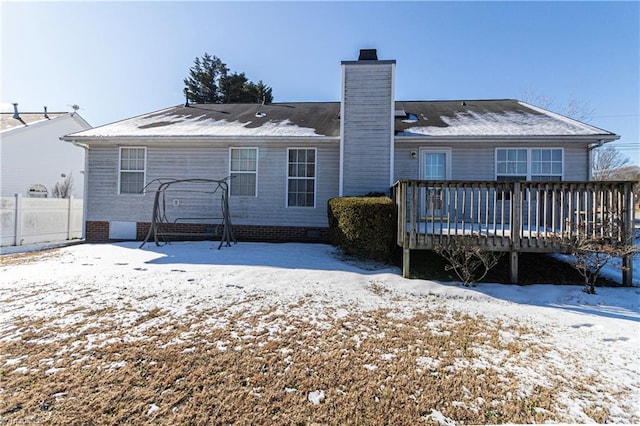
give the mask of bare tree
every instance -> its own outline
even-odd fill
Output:
[[[549,98],[544,95],[538,94],[529,90],[523,91],[522,99],[523,101],[558,113],[578,121],[588,121],[588,119],[596,111],[585,100],[577,99],[574,95],[570,95],[566,103],[558,105],[553,99]]]
[[[640,166],[634,165],[626,165],[614,170],[611,177],[611,180],[622,181],[634,181],[640,184]]]
[[[613,146],[605,146],[595,150],[595,153],[593,167],[593,179],[600,181],[613,180],[620,175],[619,172],[622,168],[628,164],[630,160]]]
[[[561,111],[562,114],[570,118],[580,121],[586,121],[595,113],[595,109],[590,106],[589,103],[582,99],[577,99],[574,95],[570,95],[569,99],[564,107]]]
[[[73,178],[72,173],[69,173],[62,182],[57,182],[54,186],[52,190],[52,198],[68,198],[72,195],[74,188]]]

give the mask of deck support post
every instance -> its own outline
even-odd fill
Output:
[[[410,249],[404,246],[403,251],[403,259],[402,274],[403,278],[408,278],[410,273]]]
[[[518,282],[518,252],[516,251],[511,251],[510,254],[510,279],[513,284],[517,284]]]
[[[628,182],[625,186],[624,190],[625,194],[625,211],[624,220],[625,228],[623,237],[627,246],[633,246],[634,240],[635,208],[635,199],[633,189],[633,184]],[[625,255],[622,260],[622,284],[631,287],[633,284],[633,264],[631,255]]]
[[[523,223],[522,212],[522,187],[520,182],[513,182],[513,190],[511,198],[511,221],[510,228],[511,246],[512,248],[510,254],[510,279],[512,283],[517,284],[518,282],[518,251],[520,250],[521,242],[521,228]]]
[[[623,257],[622,266],[622,285],[629,287],[633,286],[633,267],[632,256],[628,255]]]

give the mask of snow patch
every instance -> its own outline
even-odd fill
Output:
[[[402,136],[420,135],[439,136],[487,136],[491,135],[500,136],[565,135],[594,135],[607,133],[603,130],[572,120],[561,120],[542,113],[515,112],[509,111],[500,113],[465,111],[457,113],[453,116],[440,116],[440,119],[448,125],[444,127],[436,126],[420,126],[410,127],[397,135]]]
[[[440,425],[447,426],[455,426],[456,424],[457,423],[453,420],[447,417],[442,413],[436,409],[432,409],[431,413],[423,417],[426,419],[432,420],[436,422]]]
[[[160,410],[159,406],[158,406],[155,404],[150,404],[150,406],[147,412],[147,416],[150,416],[154,414],[155,413]]]
[[[76,133],[74,136],[85,137],[162,136],[292,136],[321,136],[312,128],[301,127],[294,124],[288,119],[279,121],[267,121],[259,127],[248,127],[252,121],[245,122],[221,120],[217,120],[200,115],[196,116],[174,114],[165,109],[165,112],[148,114]]]
[[[309,402],[313,403],[315,405],[319,405],[325,398],[325,394],[323,390],[318,390],[309,393],[307,398]]]

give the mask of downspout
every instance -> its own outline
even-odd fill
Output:
[[[588,152],[588,161],[587,168],[588,166],[587,174],[587,178],[588,182],[593,180],[594,157],[594,150],[603,146],[604,142],[601,138],[597,143],[589,144],[587,148]]]
[[[75,146],[84,149],[84,167],[83,184],[84,188],[83,193],[83,209],[82,232],[82,239],[86,239],[86,227],[87,217],[88,201],[87,203],[88,195],[88,161],[89,147],[85,144],[79,143],[75,140],[69,141]],[[65,139],[59,138],[63,141]]]

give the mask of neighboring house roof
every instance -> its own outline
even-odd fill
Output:
[[[14,118],[14,112],[2,112],[0,115],[0,132],[3,132],[20,128],[22,128],[42,122],[45,122],[71,113],[65,112],[51,112],[47,113],[48,119],[43,112],[35,113],[26,113],[20,112],[19,119]]]
[[[188,106],[180,105],[65,136],[68,141],[73,139],[159,137],[241,137],[245,136],[266,137],[340,137],[340,102],[306,102],[302,103],[246,104],[192,104]],[[395,128],[396,136],[472,137],[497,136],[598,136],[608,139],[617,139],[616,134],[516,100],[502,100],[428,101],[396,101]]]
[[[19,115],[20,118],[14,118],[14,112],[0,112],[0,133],[4,134],[6,133],[28,128],[30,126],[39,126],[41,125],[63,117],[70,117],[79,122],[81,127],[87,128],[87,129],[91,127],[85,120],[76,113],[66,112],[48,112],[46,118],[44,112],[21,112]]]

